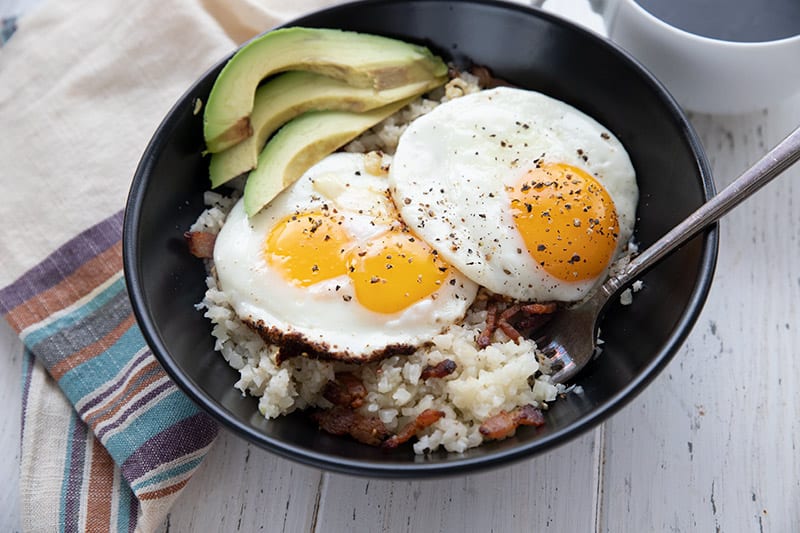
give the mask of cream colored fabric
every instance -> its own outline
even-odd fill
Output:
[[[65,449],[68,440],[72,407],[42,365],[36,363],[31,372],[26,421],[22,434],[22,449],[20,469],[20,510],[23,532],[46,531],[54,525],[59,523],[59,503],[61,499],[61,484],[50,481],[63,478],[65,453],[59,451]],[[54,453],[33,453],[42,448],[42,444],[46,444],[48,450],[54,450]]]
[[[82,230],[122,209],[139,158],[163,116],[192,82],[244,40],[304,11],[334,3],[330,0],[281,1],[223,0],[188,0],[124,2],[120,0],[60,0],[45,3],[19,21],[19,30],[0,52],[0,183],[3,193],[0,203],[0,287],[7,285]],[[20,494],[23,531],[51,531],[58,522],[61,482],[64,470],[64,450],[72,407],[39,363],[33,368],[22,447]],[[143,503],[137,525],[140,531],[153,531],[161,525],[173,498]]]
[[[3,189],[0,217],[6,223],[0,231],[0,287],[8,284],[74,235],[123,207],[136,164],[162,117],[195,79],[235,48],[236,44],[293,16],[337,2],[330,0],[185,0],[128,2],[120,0],[61,0],[46,2],[20,20],[18,31],[0,52],[0,181]]]

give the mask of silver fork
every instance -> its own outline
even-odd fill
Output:
[[[800,126],[727,187],[631,261],[622,271],[611,277],[589,298],[576,305],[557,312],[552,319],[535,332],[537,345],[550,362],[550,366],[554,373],[550,376],[555,383],[564,383],[573,378],[592,358],[596,350],[598,325],[609,302],[645,272],[695,235],[716,221],[800,159]]]

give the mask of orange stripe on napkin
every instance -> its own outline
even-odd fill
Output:
[[[158,490],[144,493],[138,494],[138,498],[141,500],[151,500],[160,498],[176,492],[182,488],[190,480],[187,478],[173,485],[168,486]]]
[[[122,269],[122,244],[120,242],[93,258],[56,285],[17,306],[5,316],[13,328],[18,332],[71,305],[81,298],[87,295],[110,277]]]
[[[115,395],[113,399],[103,404],[105,406],[111,405],[121,397],[126,396],[130,398],[136,395],[140,392],[159,380],[165,377],[164,372],[158,372],[131,390],[131,387],[135,384],[138,377],[160,367],[154,359],[150,364],[141,369],[122,391]],[[118,405],[94,419],[94,413],[86,415],[85,420],[92,428],[97,428],[97,425],[113,417],[121,409],[129,406],[127,402],[120,402]],[[95,411],[103,412],[102,408]]]
[[[106,350],[111,346],[126,332],[136,323],[132,313],[125,319],[118,326],[102,338],[70,356],[60,361],[50,368],[50,373],[54,379],[58,381],[65,374],[74,368],[95,357]]]
[[[114,462],[110,455],[97,439],[94,439],[92,452],[87,501],[87,520],[86,527],[87,531],[104,533],[111,531],[111,515],[112,495],[114,479]]]

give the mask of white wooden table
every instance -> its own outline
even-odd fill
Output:
[[[597,429],[542,456],[488,473],[431,481],[383,481],[347,477],[292,464],[251,445],[225,431],[169,515],[164,531],[370,531],[533,531],[582,532],[658,531],[787,532],[800,529],[800,356],[794,343],[800,340],[800,187],[800,167],[794,168],[723,220],[717,274],[706,306],[686,344],[658,378],[627,407]],[[720,188],[800,123],[800,93],[794,98],[757,113],[732,117],[697,115],[690,117],[703,142]],[[4,321],[0,325],[0,465],[0,531],[19,530],[18,472],[21,345]],[[565,13],[584,16],[581,0],[563,1]]]

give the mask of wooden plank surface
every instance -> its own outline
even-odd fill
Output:
[[[486,531],[502,532],[519,531],[593,531],[594,527],[601,431],[596,430],[543,456],[486,473],[438,480],[418,481],[388,481],[366,480],[326,474],[324,478],[317,531],[351,531],[355,532]]]
[[[800,522],[800,456],[796,453],[800,432],[800,361],[797,344],[800,327],[800,167],[796,166],[722,220],[719,261],[711,295],[688,342],[664,372],[635,402],[608,422],[600,531],[796,531]],[[722,188],[800,123],[800,96],[768,111],[733,117],[696,116],[691,117],[711,160],[718,188]]]
[[[598,429],[544,456],[486,473],[438,480],[406,481],[373,480],[323,472],[280,459],[225,432],[175,506],[163,531],[236,531],[392,532],[445,531],[516,531],[521,524],[537,524],[541,531],[593,531],[595,518],[600,433]]]
[[[8,324],[0,318],[0,458],[0,481],[0,531],[20,531],[19,471],[20,447],[22,343]]]
[[[290,532],[313,531],[323,473],[317,470],[294,464],[262,450],[223,430],[218,440],[200,468],[182,494],[164,526],[164,531],[214,531],[239,532],[277,531]]]

